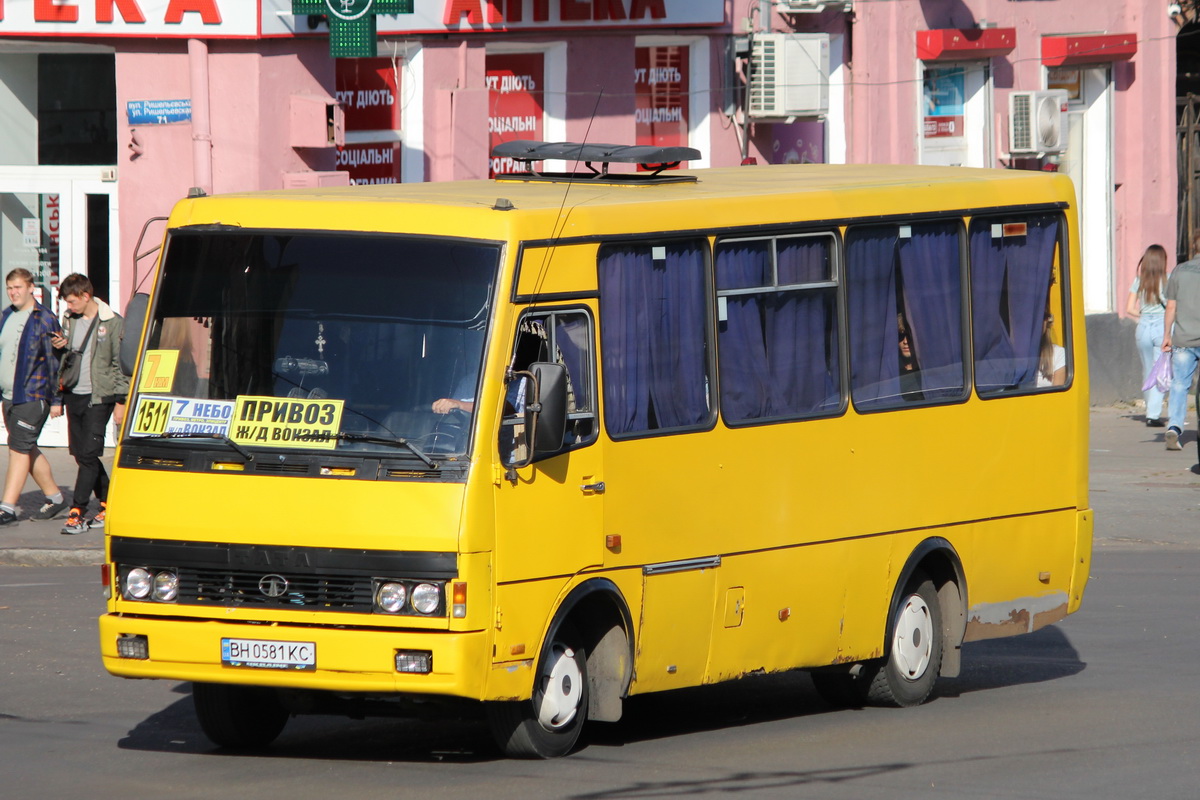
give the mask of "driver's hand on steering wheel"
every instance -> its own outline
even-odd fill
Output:
[[[439,414],[444,415],[456,410],[466,413],[473,413],[474,401],[464,401],[447,398],[442,398],[435,401],[432,405],[432,412]]]

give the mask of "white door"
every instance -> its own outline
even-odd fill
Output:
[[[1110,70],[1105,66],[1066,71],[1072,79],[1068,112],[1068,146],[1060,161],[1060,170],[1069,175],[1074,182],[1080,214],[1080,236],[1085,310],[1088,314],[1116,311],[1115,291],[1113,201],[1112,127]],[[1062,84],[1051,83],[1051,89]]]
[[[33,273],[38,300],[61,317],[65,309],[56,296],[61,278],[76,271],[90,276],[96,284],[96,294],[120,308],[120,300],[115,170],[110,167],[0,167],[0,266],[5,276],[13,269],[23,267]],[[61,418],[48,421],[38,442],[45,446],[65,446],[67,442],[65,421]]]

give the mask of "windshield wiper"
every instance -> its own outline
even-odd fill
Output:
[[[297,437],[320,441],[330,440],[355,441],[379,444],[392,445],[406,448],[431,469],[439,469],[439,465],[409,440],[401,437],[383,437],[351,432],[341,432],[334,434],[314,434],[308,437]]]
[[[158,434],[151,434],[133,437],[135,441],[180,439],[199,439],[214,440],[222,443],[234,450],[247,461],[254,461],[254,455],[250,452],[232,440],[226,434],[216,433],[190,432],[166,432]]]

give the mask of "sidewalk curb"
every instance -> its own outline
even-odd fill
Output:
[[[104,563],[104,551],[97,549],[56,549],[34,548],[14,548],[12,549],[0,549],[0,566],[46,567],[57,566],[95,566]]]

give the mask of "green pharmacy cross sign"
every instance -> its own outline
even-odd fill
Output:
[[[292,11],[293,15],[322,14],[327,16],[330,30],[330,57],[373,57],[377,55],[376,44],[377,32],[376,15],[413,13],[413,0],[292,0]]]

